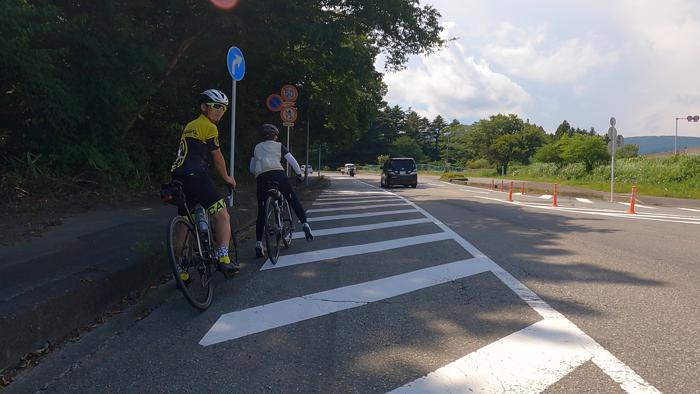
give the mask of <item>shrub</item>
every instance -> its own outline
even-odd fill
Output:
[[[476,159],[468,161],[467,163],[467,167],[471,169],[483,169],[492,167],[488,160],[481,158],[480,159]]]

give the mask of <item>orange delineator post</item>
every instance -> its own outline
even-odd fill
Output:
[[[554,183],[553,188],[553,202],[552,206],[555,207],[557,207],[558,206],[557,201],[557,183]]]
[[[510,181],[509,188],[508,201],[513,201],[513,181]]]
[[[524,182],[522,182],[521,185],[521,195],[525,195],[525,191]]]
[[[505,191],[504,190],[504,180],[501,180],[500,189],[501,192]]]
[[[632,190],[630,200],[630,204],[629,211],[626,213],[631,214],[636,214],[635,209],[635,205],[636,193],[637,189],[636,186],[632,186]]]

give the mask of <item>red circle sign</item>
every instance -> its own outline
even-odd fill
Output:
[[[281,119],[285,122],[294,122],[297,118],[297,112],[296,108],[292,107],[288,107],[286,108],[285,108],[280,111],[280,115]]]
[[[296,87],[292,85],[289,84],[285,85],[281,88],[281,97],[282,97],[284,101],[292,101],[292,102],[296,100],[298,96],[298,91]]]
[[[275,112],[279,111],[282,109],[284,102],[281,96],[276,94],[272,94],[267,97],[266,101],[266,105],[269,110]]]

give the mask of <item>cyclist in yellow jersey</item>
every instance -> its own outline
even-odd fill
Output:
[[[218,243],[215,249],[216,257],[222,269],[235,273],[239,270],[237,261],[231,262],[228,253],[228,245],[231,237],[230,218],[223,199],[214,185],[207,172],[208,168],[208,158],[212,159],[216,171],[226,183],[235,188],[236,184],[235,178],[228,175],[225,160],[220,150],[217,124],[227,109],[228,99],[224,93],[215,89],[209,89],[200,94],[199,102],[200,116],[186,125],[181,137],[176,159],[171,168],[172,179],[182,182],[188,206],[193,208],[198,202],[206,209],[215,222],[215,236]],[[179,212],[179,215],[187,215],[187,212]]]

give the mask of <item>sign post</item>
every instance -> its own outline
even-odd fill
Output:
[[[616,119],[612,116],[610,119],[610,124],[611,126],[608,131],[608,135],[610,142],[609,151],[611,155],[611,181],[610,202],[614,202],[613,193],[614,195],[614,165],[615,161],[614,160],[616,148],[617,132],[616,128],[614,127],[616,123]]]
[[[290,130],[297,118],[297,109],[293,106],[298,96],[298,89],[293,85],[287,84],[282,86],[280,91],[280,95],[283,101],[282,106],[283,107],[280,112],[280,116],[283,122],[283,125],[287,127],[287,147],[290,153],[292,149],[290,137]],[[289,165],[287,162],[286,171],[288,177],[290,174],[289,169]]]
[[[297,118],[297,111],[295,107],[287,107],[280,111],[280,116],[283,122],[283,125],[287,127],[287,147],[290,152],[292,152],[291,146],[290,135],[290,129],[294,124],[294,122]],[[290,175],[288,162],[286,170],[288,176]]]
[[[227,55],[227,64],[228,70],[232,78],[232,91],[230,107],[231,109],[231,133],[230,156],[230,176],[234,176],[235,143],[235,119],[236,97],[236,82],[241,80],[245,73],[245,61],[242,53],[240,49],[234,46],[229,49]]]

